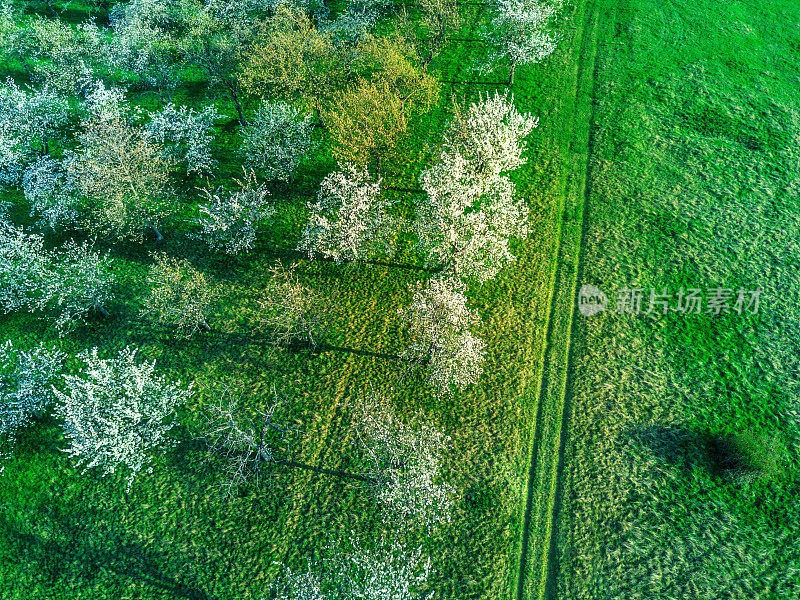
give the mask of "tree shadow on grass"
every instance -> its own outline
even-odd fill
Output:
[[[73,589],[77,586],[93,589],[104,572],[111,572],[120,579],[135,581],[168,593],[173,597],[197,600],[211,600],[206,593],[191,583],[185,583],[167,575],[159,565],[163,560],[161,556],[128,539],[116,516],[100,511],[93,511],[80,507],[70,510],[58,504],[47,504],[31,510],[19,510],[6,506],[0,514],[0,533],[14,550],[5,560],[16,562],[21,569],[28,571],[43,584],[59,589]]]
[[[663,462],[686,472],[696,468],[704,469],[711,475],[733,483],[743,483],[759,477],[771,479],[780,477],[783,449],[776,441],[750,432],[716,434],[679,425],[648,425],[628,428],[625,433],[635,444]]]

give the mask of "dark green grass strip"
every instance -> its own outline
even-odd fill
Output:
[[[562,218],[547,335],[526,490],[523,495],[524,517],[520,546],[516,598],[520,600],[554,598],[556,569],[555,563],[557,531],[555,525],[559,509],[558,498],[561,492],[560,477],[563,467],[569,420],[569,403],[566,395],[573,319],[584,228],[584,207],[588,188],[594,82],[597,62],[599,1],[587,0],[576,5],[574,23],[579,26],[573,38],[573,68],[564,74],[566,83],[561,87],[569,96],[573,117],[561,120],[565,129],[562,133],[569,139],[564,174],[564,191],[561,209]]]

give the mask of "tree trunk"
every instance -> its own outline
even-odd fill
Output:
[[[202,319],[199,323],[199,328],[206,332],[210,332],[211,328],[207,323],[205,319]]]
[[[162,235],[156,226],[156,225],[151,222],[147,223],[152,229],[156,235],[157,237],[155,242],[159,242],[163,240],[163,236]]]
[[[510,70],[508,85],[513,87],[516,64],[517,63],[512,63]]]
[[[103,307],[103,305],[98,302],[97,304],[96,302],[95,308],[100,312],[102,316],[106,318],[110,317],[110,315],[107,310]]]
[[[236,109],[238,113],[240,123],[243,127],[247,125],[247,123],[244,116],[242,107],[237,94],[235,84],[226,83],[226,87],[228,87],[230,95],[234,103]]]

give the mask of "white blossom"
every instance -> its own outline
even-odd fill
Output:
[[[464,279],[483,283],[494,276],[509,262],[515,260],[508,247],[509,236],[527,237],[528,207],[522,199],[515,199],[515,186],[503,173],[518,167],[525,163],[523,138],[537,125],[537,120],[529,115],[518,113],[506,93],[502,95],[489,96],[472,105],[465,115],[459,114],[445,133],[441,151],[435,162],[420,174],[420,184],[426,195],[415,198],[417,218],[414,224],[418,247],[424,254],[427,267],[442,265],[451,273]]]
[[[84,121],[84,126],[91,120],[106,122],[127,119],[132,115],[132,109],[129,102],[125,96],[126,90],[115,86],[106,87],[102,80],[96,80],[91,85],[85,99],[85,105],[88,116]]]
[[[102,66],[107,64],[108,60],[104,38],[97,25],[90,19],[75,26],[65,23],[61,19],[35,18],[26,23],[24,49],[20,49],[24,61],[32,61],[32,79],[37,82],[42,82],[51,88],[65,94],[80,97],[84,96]]]
[[[338,13],[335,19],[327,19],[320,21],[319,30],[329,32],[335,41],[354,45],[366,34],[372,33],[384,15],[392,6],[391,0],[352,0],[346,4],[346,8]]]
[[[80,193],[76,182],[68,173],[62,161],[57,160],[49,156],[42,156],[26,168],[22,181],[25,198],[31,209],[30,216],[39,216],[37,227],[48,227],[54,231],[77,227],[81,216],[81,210]]]
[[[7,439],[12,438],[18,429],[29,424],[34,417],[43,413],[56,400],[51,386],[61,374],[66,355],[56,349],[49,349],[40,344],[29,351],[15,349],[10,340],[0,346],[0,436]]]
[[[264,185],[259,185],[252,170],[243,180],[236,180],[240,190],[232,191],[225,191],[220,187],[213,193],[207,189],[203,190],[209,202],[198,207],[202,215],[196,222],[203,230],[188,236],[203,240],[215,251],[221,250],[228,254],[235,255],[253,249],[259,227],[269,221],[275,213],[274,207],[268,202],[269,192]]]
[[[110,62],[117,70],[129,70],[149,86],[162,90],[175,88],[179,81],[178,72],[176,68],[177,58],[175,42],[169,31],[180,23],[180,2],[175,0],[133,0],[126,3],[118,3],[109,12],[110,21],[114,31],[107,46]]]
[[[297,249],[308,253],[311,259],[316,254],[332,258],[337,262],[365,260],[377,253],[389,253],[393,247],[393,226],[398,222],[386,213],[392,202],[381,197],[380,190],[381,180],[373,182],[365,166],[360,169],[353,164],[340,165],[340,170],[332,173],[325,177],[318,192],[316,202],[307,204],[311,213]]]
[[[352,532],[347,543],[336,542],[326,545],[323,560],[309,563],[305,572],[296,574],[284,566],[281,583],[272,585],[271,590],[278,600],[431,600],[434,592],[427,593],[422,591],[432,571],[430,558],[424,559],[420,548],[411,551],[405,544],[383,538],[366,548]]]
[[[20,228],[0,220],[0,307],[6,313],[19,310],[35,311],[43,308],[51,298],[53,291],[52,286],[53,274],[50,255],[44,248],[42,235],[27,234]]]
[[[289,180],[301,162],[317,144],[310,138],[313,126],[311,122],[312,116],[308,115],[299,120],[299,110],[280,100],[262,103],[255,115],[241,130],[243,141],[238,153],[244,158],[247,167],[259,170],[269,180]]]
[[[60,335],[65,332],[89,310],[95,308],[104,312],[102,305],[111,298],[111,286],[115,280],[111,270],[111,261],[94,251],[90,243],[85,240],[81,245],[69,239],[57,252],[44,249],[42,237],[34,234],[27,234],[20,228],[0,222],[0,305],[6,313],[23,309],[31,312],[43,310],[53,318]]]
[[[40,344],[29,351],[15,349],[11,340],[0,346],[0,441],[3,445],[0,449],[0,456],[9,457],[19,429],[32,423],[34,417],[40,417],[55,399],[51,386],[61,375],[65,355],[54,349],[49,349]],[[5,469],[0,466],[0,474]]]
[[[477,65],[479,72],[488,73],[504,62],[510,63],[511,69],[510,82],[513,83],[513,74],[516,66],[541,62],[555,50],[558,39],[553,33],[549,32],[546,28],[561,4],[560,0],[554,0],[551,4],[545,0],[495,0],[494,5],[495,14],[489,26],[481,35],[486,40],[490,50],[486,58]]]
[[[170,102],[162,111],[150,114],[151,119],[144,128],[149,138],[161,146],[166,157],[172,161],[186,163],[186,173],[210,173],[216,163],[211,154],[211,144],[213,136],[210,132],[219,114],[213,106],[205,107],[201,112],[184,106],[177,108]]]
[[[464,389],[467,385],[477,383],[483,370],[485,343],[470,332],[469,328],[480,322],[476,311],[467,307],[464,283],[453,277],[432,279],[416,285],[412,302],[409,308],[397,310],[409,326],[414,342],[402,353],[403,357],[416,363],[426,365],[427,381],[440,396],[452,393],[452,388]]]
[[[69,107],[66,101],[47,87],[26,94],[10,77],[0,88],[0,185],[14,186],[19,184],[26,166],[39,154],[45,152],[50,142],[63,141],[63,129],[68,121]]]
[[[52,255],[52,268],[54,277],[52,298],[49,304],[52,312],[57,313],[54,324],[60,333],[67,331],[73,327],[75,323],[81,322],[88,311],[95,309],[107,314],[103,305],[113,298],[112,287],[116,280],[112,270],[112,264],[110,258],[95,251],[89,240],[79,244],[69,239],[61,248]]]
[[[508,89],[501,95],[496,91],[492,98],[487,91],[485,100],[481,95],[478,103],[472,103],[465,114],[458,113],[444,137],[442,146],[446,150],[460,155],[474,168],[476,177],[493,177],[517,169],[528,161],[521,156],[525,149],[523,140],[538,124],[538,118],[526,113],[522,114],[515,108],[513,95],[509,98]]]
[[[415,415],[412,427],[400,420],[386,397],[371,391],[358,397],[353,404],[354,412],[353,425],[362,450],[373,471],[377,498],[386,508],[388,521],[405,528],[418,524],[429,529],[451,520],[454,487],[443,481],[440,472],[441,457],[450,438],[424,422],[423,416],[419,413]]]
[[[96,348],[77,356],[86,364],[81,375],[65,375],[66,393],[54,389],[58,401],[56,412],[64,421],[64,430],[70,445],[65,451],[86,469],[98,467],[103,475],[112,474],[122,467],[128,472],[127,485],[129,490],[137,473],[146,467],[148,472],[152,472],[150,451],[170,446],[171,442],[166,435],[173,425],[174,409],[192,395],[191,386],[185,389],[176,384],[167,383],[164,377],[155,374],[155,361],[136,364],[136,350],[125,347],[115,359],[100,359]]]

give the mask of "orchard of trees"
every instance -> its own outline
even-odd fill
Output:
[[[401,196],[392,193],[393,180],[419,120],[441,103],[442,87],[435,63],[464,25],[464,5],[457,0],[421,0],[412,11],[386,0],[349,0],[332,10],[325,0],[173,0],[83,1],[92,17],[75,24],[59,16],[71,3],[5,1],[0,4],[0,61],[19,69],[0,84],[0,303],[5,320],[24,313],[45,321],[57,337],[51,345],[12,339],[0,346],[0,438],[3,458],[10,461],[18,435],[51,411],[63,430],[63,450],[80,469],[123,478],[128,492],[174,441],[181,407],[198,395],[197,385],[159,370],[157,362],[127,344],[113,352],[72,341],[77,330],[133,320],[164,329],[179,343],[214,335],[224,304],[231,309],[223,272],[204,272],[205,256],[220,261],[248,261],[264,250],[266,236],[286,220],[280,210],[313,180],[315,199],[299,204],[304,220],[280,250],[285,257],[266,276],[269,282],[240,312],[265,347],[326,349],[328,299],[324,290],[297,275],[297,261],[330,260],[340,269],[396,260],[398,248],[412,249],[420,277],[408,287],[409,304],[394,306],[401,332],[396,359],[406,377],[420,377],[433,399],[449,401],[481,380],[487,352],[479,306],[470,306],[470,294],[514,261],[510,240],[528,237],[528,208],[509,175],[526,163],[526,138],[538,124],[537,117],[517,110],[512,90],[481,93],[456,110],[437,136],[426,140],[431,160],[416,166],[418,190]],[[204,443],[219,469],[218,486],[231,498],[243,487],[266,484],[275,468],[305,469],[347,481],[369,493],[381,510],[390,533],[414,528],[432,532],[450,521],[456,495],[445,466],[454,449],[446,433],[418,411],[409,419],[397,411],[392,393],[375,386],[349,392],[346,407],[356,451],[345,474],[298,461],[296,425],[283,415],[292,400],[275,387],[270,410],[254,410],[235,376],[204,393]],[[370,540],[333,540],[323,560],[309,561],[307,571],[284,570],[269,592],[282,599],[423,598],[434,558],[392,539]],[[541,0],[492,0],[481,33],[487,55],[473,66],[476,74],[506,73],[511,87],[519,67],[543,61],[555,48],[558,36],[551,29],[560,4]],[[146,258],[134,287],[121,259],[132,252]],[[178,103],[187,78],[202,85],[201,102]],[[180,254],[181,244],[194,244],[194,254]]]

